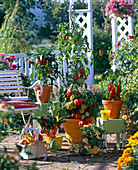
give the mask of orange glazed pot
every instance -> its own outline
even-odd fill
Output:
[[[49,101],[51,93],[51,91],[53,87],[54,86],[48,85],[50,86],[43,86],[43,92],[41,96],[39,97],[42,104],[43,103],[47,103]],[[36,86],[37,87],[34,87],[35,94],[37,97],[37,90],[40,90],[40,86]]]
[[[78,124],[80,120],[81,122],[81,119],[64,119],[66,122],[63,123],[63,125],[66,135],[67,138],[74,143],[77,141],[79,141],[79,143],[82,139],[82,131],[79,131],[79,125]]]
[[[113,119],[118,119],[120,115],[121,108],[123,103],[123,100],[117,100],[113,101],[107,100],[102,100],[102,104],[103,104],[105,110],[111,110],[110,117],[108,118]]]

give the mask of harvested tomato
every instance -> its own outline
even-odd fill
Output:
[[[78,73],[74,73],[73,78],[75,80],[79,79],[78,78]]]
[[[81,128],[84,124],[85,126],[85,120],[84,122],[83,120],[79,122],[79,126],[81,126]]]
[[[76,113],[75,118],[76,119],[81,119],[81,114],[80,113]]]

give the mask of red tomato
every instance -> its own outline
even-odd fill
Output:
[[[86,74],[84,79],[86,80],[87,79],[87,75]]]
[[[69,36],[70,35],[67,35],[63,38],[66,40],[68,40]]]
[[[38,58],[38,62],[40,62],[40,58]]]
[[[78,78],[78,73],[74,73],[73,78],[75,80],[79,79]]]
[[[49,60],[50,63],[52,63],[52,60]]]
[[[40,60],[39,65],[43,65],[43,62],[41,61]]]
[[[80,105],[83,104],[84,100],[81,98],[79,98]]]
[[[47,61],[44,61],[44,64],[47,64]]]
[[[75,117],[75,113],[72,113],[71,117]]]
[[[90,123],[92,123],[92,122],[91,118],[86,118],[85,121],[86,125]]]
[[[70,97],[72,94],[72,92],[67,92],[67,97]]]
[[[75,118],[76,119],[81,119],[81,114],[80,113],[76,113]]]
[[[74,91],[74,94],[79,95],[79,90],[77,89],[75,93]]]
[[[75,99],[74,102],[74,106],[79,106],[80,104],[80,103],[79,99]]]
[[[85,69],[83,68],[81,68],[80,71],[81,74],[85,73]]]
[[[79,122],[79,126],[81,126],[81,128],[84,124],[85,126],[85,120],[84,122],[83,120]]]

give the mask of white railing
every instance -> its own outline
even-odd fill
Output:
[[[29,63],[26,59],[29,58],[24,54],[26,53],[17,53],[15,54],[7,54],[4,56],[13,55],[14,55],[16,59],[15,62],[16,65],[19,65],[19,68],[21,72],[22,73],[29,76],[30,78],[30,74],[31,76],[32,72],[35,72],[35,69],[31,68],[34,66],[30,64]],[[62,66],[63,68],[64,76],[66,75],[67,67],[66,61],[64,58],[63,63],[63,65],[61,61],[58,61],[59,66],[58,68],[62,76]],[[56,86],[57,84],[60,89],[62,85],[62,77],[60,76],[54,83]],[[58,53],[59,53],[58,51],[54,51],[54,55],[55,53],[58,58]],[[33,79],[32,84],[36,81],[35,78],[35,73]],[[89,78],[88,80],[85,81],[88,82],[90,85],[91,83]],[[89,66],[91,65],[89,64],[88,64]]]

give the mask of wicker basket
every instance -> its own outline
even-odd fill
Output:
[[[23,159],[33,159],[43,157],[45,157],[45,161],[47,157],[47,151],[44,143],[40,142],[34,142],[36,143],[32,143],[31,145],[28,145],[28,149],[27,147],[26,151],[25,153],[25,146],[26,145],[17,144],[20,146],[22,146],[22,150],[23,151],[19,152],[19,154]],[[32,152],[31,153],[34,155],[29,155],[26,153],[26,152]]]

